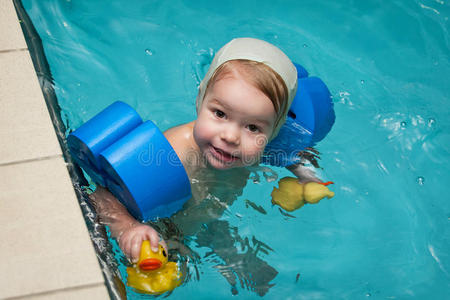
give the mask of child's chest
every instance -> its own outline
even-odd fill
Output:
[[[173,217],[173,221],[182,228],[185,233],[190,232],[196,232],[202,224],[206,224],[221,217],[224,213],[242,193],[243,189],[247,182],[249,172],[245,170],[234,170],[210,172],[209,170],[201,170],[192,175],[191,181],[192,197],[184,205],[182,210]]]

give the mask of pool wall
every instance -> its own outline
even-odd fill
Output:
[[[68,171],[74,172],[73,168],[61,148],[64,138],[55,134],[58,130],[57,108],[48,103],[52,96],[44,98],[43,93],[51,95],[51,87],[45,79],[48,74],[39,73],[46,65],[35,65],[43,62],[31,58],[36,50],[25,40],[14,5],[20,5],[20,1],[0,0],[0,104],[0,137],[2,142],[0,148],[0,238],[2,242],[0,253],[2,260],[0,267],[0,299],[7,299],[105,299],[114,298],[106,286],[104,277],[86,226],[86,222],[79,204],[80,196],[76,194]]]

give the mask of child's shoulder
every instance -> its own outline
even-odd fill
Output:
[[[167,139],[172,146],[179,155],[186,150],[192,150],[195,145],[193,137],[193,133],[194,121],[188,123],[182,124],[171,128],[165,131],[164,134]]]
[[[164,132],[165,137],[170,141],[168,142],[172,142],[171,139],[177,140],[185,138],[189,138],[189,136],[193,134],[193,129],[195,121],[191,122],[172,127]]]
[[[199,151],[198,147],[194,141],[193,132],[195,121],[187,123],[173,127],[165,131],[164,134],[167,139],[175,151],[185,167],[190,170],[189,166],[192,165],[192,158],[197,158]]]

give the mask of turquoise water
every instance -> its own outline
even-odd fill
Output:
[[[198,227],[194,234],[182,237],[171,255],[184,263],[187,276],[184,284],[169,296],[174,299],[229,298],[234,294],[241,298],[298,299],[445,299],[450,295],[450,199],[447,192],[450,182],[450,83],[450,42],[449,27],[450,5],[447,0],[397,1],[282,1],[219,1],[49,1],[23,0],[24,5],[41,37],[54,80],[55,91],[69,129],[75,129],[114,100],[125,101],[135,107],[144,119],[151,119],[163,130],[195,118],[194,102],[198,85],[215,51],[232,38],[247,36],[264,39],[280,47],[292,60],[305,66],[311,74],[322,78],[331,90],[337,118],[331,133],[317,147],[321,154],[319,175],[325,180],[334,180],[336,196],[286,215],[270,202],[270,193],[276,181],[255,178],[250,179],[242,194],[232,199],[212,196],[205,202],[228,203],[218,220]],[[274,169],[280,178],[289,174],[283,169]],[[237,277],[234,285],[227,282],[233,275]],[[129,298],[139,297],[128,288]],[[160,226],[168,235],[170,226]],[[124,265],[119,268],[123,276]]]

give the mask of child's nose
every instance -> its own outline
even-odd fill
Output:
[[[240,141],[240,129],[235,126],[228,126],[228,127],[224,129],[221,133],[221,138],[226,142],[232,144],[239,145]]]

